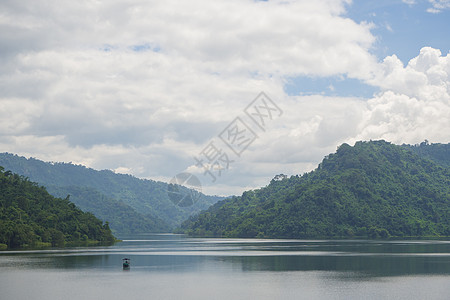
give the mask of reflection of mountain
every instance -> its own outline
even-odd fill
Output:
[[[117,174],[108,170],[98,171],[79,165],[74,165],[70,163],[48,163],[32,158],[27,159],[13,154],[3,153],[0,157],[0,166],[24,176],[46,187],[50,193],[58,197],[65,197],[70,194],[70,200],[84,210],[89,211],[104,220],[109,222],[111,227],[114,231],[123,233],[138,232],[160,232],[169,231],[191,215],[197,213],[224,197],[208,196],[201,194],[194,205],[183,207],[175,205],[168,197],[168,187],[166,183],[149,180],[142,180],[129,175]],[[185,187],[179,187],[180,191],[187,190]]]
[[[241,267],[242,271],[324,271],[347,272],[342,275],[343,279],[354,278],[363,278],[377,276],[429,275],[449,275],[448,262],[448,257],[441,257],[413,255],[406,256],[400,255],[392,255],[380,253],[371,255],[359,255],[355,254],[347,255],[293,256],[237,256],[220,258],[226,262],[230,262]]]
[[[224,249],[225,245],[239,250],[239,255],[228,255],[214,258],[232,264],[246,272],[275,271],[307,271],[344,272],[336,275],[338,277],[342,275],[342,279],[360,278],[413,275],[450,275],[449,262],[450,243],[446,241],[381,241],[359,240],[289,240],[285,241],[279,240],[244,240],[238,243],[227,244],[225,238],[215,245]],[[209,242],[207,248],[215,249],[211,245],[215,242]]]
[[[124,241],[110,248],[80,248],[73,250],[36,251],[28,254],[14,254],[5,262],[0,259],[0,267],[18,266],[22,268],[66,269],[121,270],[122,257],[130,257],[132,269],[147,272],[172,272],[178,274],[185,272],[211,271],[222,274],[241,272],[249,273],[253,276],[275,272],[285,272],[289,274],[298,271],[317,271],[314,276],[331,276],[336,280],[369,280],[376,277],[425,275],[450,275],[449,263],[450,243],[446,241],[427,241],[407,240],[385,241],[355,240],[266,240],[244,239],[235,240],[225,239],[193,239],[177,235],[136,235],[123,237]]]
[[[341,145],[335,154],[329,154],[315,170],[302,176],[276,176],[267,187],[256,190],[244,192],[241,197],[234,197],[217,203],[201,214],[183,223],[180,231],[197,236],[306,238],[341,237],[354,237],[385,238],[391,236],[450,236],[450,145],[432,144],[424,143],[417,146],[398,146],[382,141],[359,142],[353,147],[346,144]]]

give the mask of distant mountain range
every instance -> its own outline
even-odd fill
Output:
[[[406,145],[399,146],[383,141],[372,141],[368,142],[358,142],[352,147],[347,144],[341,145],[336,152],[325,157],[316,170],[301,176],[293,176],[277,175],[268,186],[255,190],[245,192],[239,197],[234,197],[218,202],[205,211],[185,221],[177,231],[195,236],[283,238],[327,238],[350,237],[378,238],[397,237],[450,236],[450,144],[430,144],[426,142],[414,146]]]
[[[0,165],[5,169],[26,177],[46,187],[50,194],[57,197],[65,198],[70,194],[70,200],[83,210],[90,212],[102,220],[107,221],[114,232],[121,233],[168,232],[190,216],[196,214],[225,197],[209,196],[195,192],[197,201],[192,205],[184,207],[177,205],[169,198],[168,191],[169,187],[167,183],[150,180],[139,179],[130,175],[118,174],[108,170],[99,171],[79,165],[68,163],[51,163],[32,158],[27,158],[3,152],[0,156]],[[181,193],[189,192],[185,187],[177,186]]]

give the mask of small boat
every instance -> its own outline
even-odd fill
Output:
[[[123,261],[123,269],[125,270],[129,270],[130,268],[130,259],[128,258],[124,258],[122,259]]]

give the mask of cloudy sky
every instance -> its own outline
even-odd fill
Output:
[[[335,151],[338,145],[362,140],[383,139],[395,143],[450,142],[450,0],[411,0],[371,1],[329,0],[273,0],[265,1],[243,0],[166,0],[162,1],[126,0],[89,0],[71,1],[1,0],[0,5],[0,152],[8,152],[49,161],[73,162],[97,169],[109,169],[143,178],[167,181],[180,172],[190,172],[200,179],[205,193],[227,195],[266,185],[276,174],[301,174],[315,168],[325,155]]]

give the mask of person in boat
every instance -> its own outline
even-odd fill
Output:
[[[123,261],[123,266],[124,268],[128,268],[130,265],[130,259],[128,258],[124,258]]]

